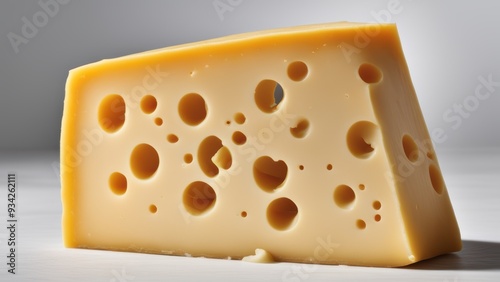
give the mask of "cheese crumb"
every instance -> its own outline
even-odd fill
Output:
[[[256,249],[255,251],[255,255],[251,255],[243,257],[242,260],[242,261],[258,263],[270,263],[275,262],[274,257],[270,253],[265,250],[261,249]]]

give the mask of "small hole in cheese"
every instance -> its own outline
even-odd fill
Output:
[[[308,120],[306,119],[300,119],[295,127],[290,128],[290,131],[293,137],[294,136],[296,138],[304,138],[307,134],[309,131],[309,129],[310,125]]]
[[[404,152],[406,156],[409,161],[414,162],[418,161],[419,157],[419,150],[417,145],[414,140],[410,135],[406,134],[405,134],[402,139],[402,144]]]
[[[300,61],[296,61],[291,63],[290,63],[287,70],[287,73],[290,79],[294,81],[301,81],[307,76],[308,72],[308,68],[306,64],[304,62]]]
[[[427,157],[431,160],[435,160],[433,161],[437,160],[435,158],[435,153],[431,151],[427,152],[426,156],[427,154]]]
[[[223,147],[222,142],[218,137],[212,135],[205,138],[200,144],[198,149],[197,158],[201,169],[207,176],[211,177],[215,177],[219,173],[219,169],[212,159],[221,148]]]
[[[184,206],[189,213],[193,215],[200,215],[210,210],[214,205],[216,201],[216,194],[214,190],[211,186],[204,182],[200,181],[195,181],[188,185],[185,190],[183,196],[183,202]]]
[[[299,170],[304,170],[305,167],[303,165],[299,165]]]
[[[286,230],[292,227],[296,221],[298,213],[298,208],[295,203],[291,200],[285,197],[276,199],[270,203],[267,209],[267,218],[270,225],[274,228],[278,230]]]
[[[179,140],[178,136],[174,134],[168,134],[167,137],[167,141],[170,143],[177,143]]]
[[[155,97],[151,95],[146,95],[141,99],[140,106],[142,111],[147,114],[151,114],[152,113],[156,110],[157,106],[157,101]]]
[[[159,126],[161,126],[163,123],[163,119],[158,117],[159,118],[155,118],[154,123]]]
[[[375,210],[380,210],[381,206],[381,205],[380,201],[374,201],[372,205]]]
[[[188,164],[192,162],[193,161],[193,157],[192,154],[188,154],[190,153],[184,155],[184,162]]]
[[[440,171],[436,165],[432,164],[429,167],[429,174],[431,183],[434,190],[439,194],[441,194],[443,192],[444,186],[445,184]]]
[[[328,169],[326,170],[332,170],[333,168],[332,164],[327,164],[326,168]]]
[[[362,80],[367,83],[375,83],[379,82],[382,78],[382,74],[380,70],[375,66],[371,64],[365,63],[359,66],[358,73],[359,75]]]
[[[285,162],[281,160],[275,162],[270,156],[262,156],[255,161],[253,166],[253,170],[254,178],[256,182],[260,188],[267,192],[272,192],[281,186],[285,180],[288,172],[288,168]]]
[[[366,224],[364,220],[358,219],[356,222],[356,227],[361,230],[364,230],[366,228]]]
[[[241,145],[246,143],[247,139],[245,134],[239,131],[235,131],[232,135],[232,139],[235,144],[237,145]]]
[[[155,213],[157,212],[157,206],[153,204],[149,206],[149,211],[154,214]]]
[[[126,107],[124,99],[120,95],[112,94],[105,97],[100,103],[98,109],[98,120],[99,124],[104,131],[108,133],[113,133],[119,130],[123,125],[125,121],[125,117]]]
[[[114,194],[118,195],[122,195],[126,192],[127,188],[127,179],[122,173],[116,172],[114,172],[110,175],[108,183],[111,190]]]
[[[234,119],[237,124],[243,124],[246,120],[246,118],[244,114],[240,112],[239,112],[234,115]]]
[[[258,108],[265,113],[270,113],[274,112],[282,101],[284,97],[284,93],[283,89],[280,84],[273,80],[266,79],[261,81],[256,87],[254,96],[255,102]]]
[[[157,171],[159,164],[159,156],[157,152],[151,145],[142,143],[136,146],[133,150],[130,159],[130,163],[131,169],[133,173],[137,178],[141,179],[145,179],[149,178]]]
[[[378,129],[376,125],[368,121],[359,121],[352,125],[348,131],[346,141],[348,147],[350,151],[355,157],[364,159],[370,157],[374,151],[373,142],[375,141]]]
[[[178,111],[181,118],[187,125],[195,126],[199,124],[204,121],[207,115],[208,110],[205,101],[202,96],[196,93],[190,93],[182,97],[179,103],[178,107]]]
[[[240,215],[242,215],[240,216],[244,218],[247,217],[247,212],[246,211],[242,211]]]
[[[365,188],[366,188],[364,184],[359,184],[358,187],[361,191],[365,190]]]
[[[356,197],[355,193],[352,188],[346,185],[340,185],[335,188],[334,195],[333,194],[334,201],[338,207],[345,209],[352,209]]]
[[[374,219],[377,223],[378,222],[381,220],[381,215],[380,214],[376,214],[374,217]]]

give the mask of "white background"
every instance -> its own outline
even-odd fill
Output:
[[[371,1],[223,0],[147,1],[90,0],[85,1],[61,0],[57,8],[50,7],[48,12],[36,1],[0,1],[0,149],[58,149],[65,80],[70,69],[99,60],[162,47],[243,32],[305,24],[340,21],[375,22],[395,22],[398,26],[403,47],[413,80],[430,132],[441,131],[437,148],[483,147],[500,146],[500,85],[495,87],[487,99],[480,100],[475,97],[475,89],[480,83],[478,78],[492,76],[492,80],[500,83],[500,1],[433,1],[389,0]],[[9,40],[9,34],[19,35],[25,40]],[[36,30],[24,28],[28,20]],[[39,0],[43,3],[52,1]]]
[[[136,1],[60,0],[56,7],[54,0],[21,1],[8,0],[0,2],[0,189],[0,281],[207,281],[318,281],[372,279],[382,281],[457,281],[500,280],[500,89],[496,83],[481,100],[475,92],[485,78],[500,84],[500,1],[448,1],[384,0],[376,1],[220,0]],[[172,45],[217,37],[236,33],[297,25],[337,21],[374,22],[397,22],[404,51],[424,116],[431,134],[439,133],[440,138],[434,138],[437,153],[464,240],[464,250],[457,254],[447,255],[402,269],[369,268],[338,266],[314,266],[282,263],[266,265],[230,261],[67,249],[62,246],[60,218],[61,213],[60,190],[57,167],[60,128],[66,76],[70,69],[99,60]],[[19,276],[6,275],[5,259],[7,234],[3,225],[6,220],[6,176],[9,171],[17,172],[19,184]],[[49,9],[42,3],[52,3]]]

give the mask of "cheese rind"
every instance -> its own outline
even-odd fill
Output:
[[[278,261],[381,266],[402,266],[461,248],[460,235],[449,197],[411,81],[401,48],[395,25],[336,23],[283,29],[240,35],[166,48],[99,62],[72,70],[67,81],[61,139],[61,164],[64,242],[65,246],[155,253],[241,259],[253,254],[256,249],[263,249]],[[359,43],[360,35],[368,39],[362,47]]]

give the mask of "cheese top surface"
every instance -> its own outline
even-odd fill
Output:
[[[71,71],[67,83],[61,139],[63,218],[64,241],[67,246],[196,256],[244,258],[250,261],[288,261],[383,266],[399,266],[460,249],[460,234],[438,163],[418,103],[400,45],[395,25],[338,23],[291,28],[246,34],[165,48],[90,64]]]

